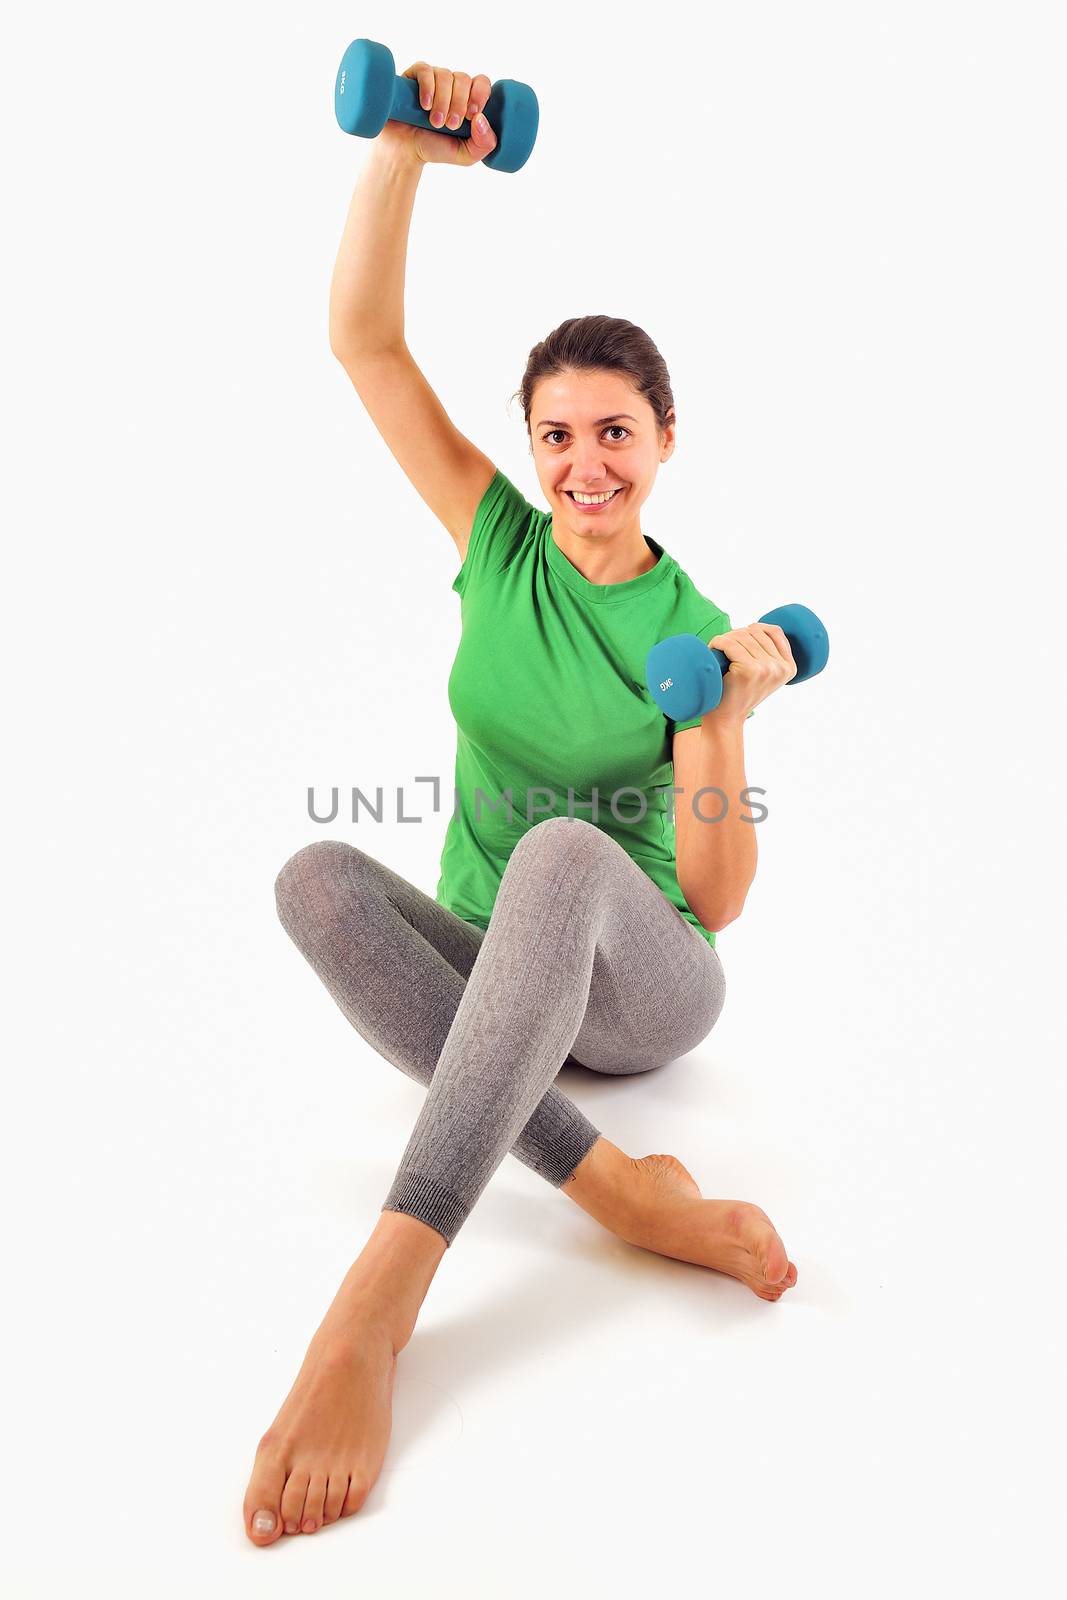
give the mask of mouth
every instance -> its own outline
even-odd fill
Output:
[[[625,491],[622,486],[612,491],[607,500],[591,502],[586,502],[575,499],[574,491],[563,490],[564,494],[571,499],[576,508],[584,512],[599,512],[605,510]]]

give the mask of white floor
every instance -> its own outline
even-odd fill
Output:
[[[40,1117],[44,1157],[11,1151],[22,1202],[9,1216],[9,1247],[33,1284],[27,1317],[12,1320],[16,1382],[7,1407],[20,1450],[7,1558],[14,1596],[75,1592],[87,1572],[114,1593],[264,1595],[366,1586],[372,1594],[579,1595],[594,1581],[637,1595],[651,1582],[719,1582],[727,1593],[765,1595],[811,1583],[821,1595],[890,1595],[921,1580],[920,1593],[1047,1593],[1057,1501],[1049,1470],[1062,1336],[1062,1215],[1048,1204],[1059,1133],[1042,1114],[1038,1091],[1053,1067],[1023,1000],[1012,1030],[1007,1005],[1055,977],[1024,972],[1008,944],[962,941],[930,976],[937,921],[911,939],[841,926],[816,907],[814,941],[770,908],[779,900],[768,869],[762,907],[720,936],[730,986],[725,1013],[704,1046],[661,1072],[619,1082],[566,1068],[562,1081],[600,1128],[632,1154],[668,1149],[688,1163],[707,1194],[756,1199],[774,1218],[800,1271],[797,1288],[770,1306],[732,1280],[622,1245],[509,1155],[442,1264],[399,1370],[394,1430],[384,1472],[359,1516],[261,1551],[244,1539],[240,1507],[256,1444],[288,1389],[312,1331],[375,1218],[422,1093],[356,1038],[262,903],[237,935],[190,902],[168,941],[149,903],[139,944],[102,932],[116,1006],[151,988],[134,1035],[92,1003],[42,1020],[67,1051],[71,1082],[26,1087],[14,1130]],[[223,893],[268,874],[245,861]]]
[[[1064,1247],[1063,533],[1066,526],[1062,23],[1054,7],[788,5],[612,8],[187,6],[181,13],[115,4],[20,9],[0,113],[11,163],[5,296],[4,806],[3,1405],[1,1593],[16,1600],[364,1595],[389,1600],[678,1595],[835,1600],[1052,1595],[1062,1582]],[[757,874],[742,917],[720,935],[727,1008],[699,1050],[659,1072],[619,1082],[568,1069],[563,1086],[628,1153],[675,1152],[709,1194],[757,1201],[782,1231],[800,1282],[774,1306],[729,1279],[624,1246],[508,1155],[440,1268],[401,1364],[387,1467],[358,1516],[260,1551],[244,1536],[241,1505],[254,1454],[342,1277],[374,1223],[421,1102],[421,1090],[363,1046],[276,923],[271,884],[290,852],[330,833],[359,844],[432,895],[444,827],[415,776],[451,781],[456,736],[446,686],[460,630],[454,545],[401,473],[327,347],[327,286],[363,149],[335,128],[330,100],[335,62],[355,31],[397,52],[534,83],[544,102],[538,149],[522,173],[433,171],[418,198],[407,280],[411,345],[454,422],[541,505],[515,390],[531,345],[572,314],[606,309],[645,326],[668,359],[682,424],[643,524],[740,626],[791,600],[816,608],[831,635],[827,672],[764,702],[745,732],[748,783],[766,791]],[[423,824],[309,821],[308,785],[395,789]],[[572,249],[574,196],[612,224]]]

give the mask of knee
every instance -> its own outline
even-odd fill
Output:
[[[520,850],[525,854],[540,852],[555,856],[565,854],[576,859],[604,851],[604,845],[612,842],[600,829],[586,819],[553,816],[536,823],[520,838],[513,854]]]
[[[309,920],[321,922],[336,902],[338,885],[351,868],[352,858],[360,855],[353,846],[337,840],[319,840],[297,851],[282,867],[275,880],[275,900],[280,921],[290,931]]]
[[[585,878],[609,862],[613,851],[618,851],[622,848],[597,826],[585,819],[564,817],[549,817],[534,825],[518,842],[513,853],[523,859],[533,858],[548,864],[562,862]]]

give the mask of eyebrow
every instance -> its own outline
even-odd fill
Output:
[[[635,421],[639,420],[629,414],[623,413],[595,420],[594,426],[601,426],[624,418]],[[568,427],[569,423],[543,419],[534,425],[539,428],[546,426],[559,427]]]

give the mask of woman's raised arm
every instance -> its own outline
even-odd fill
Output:
[[[404,331],[404,283],[408,237],[415,196],[424,166],[433,163],[474,166],[496,146],[496,137],[487,124],[483,131],[475,120],[469,140],[389,121],[370,149],[353,193],[331,283],[329,322],[330,348],[344,367],[377,429],[418,493],[450,533],[463,559],[477,506],[494,475],[495,465],[455,427],[406,346]],[[418,78],[423,101],[448,124],[448,117],[476,115],[488,99],[491,85],[485,74],[472,78],[419,63],[403,74]]]

